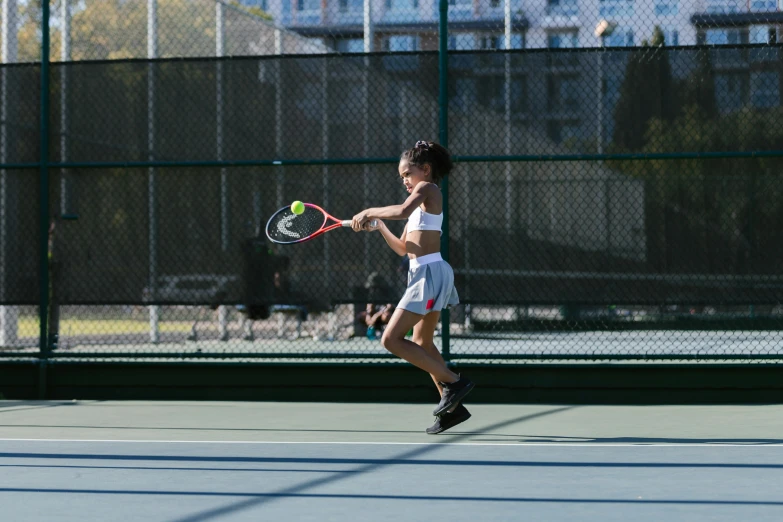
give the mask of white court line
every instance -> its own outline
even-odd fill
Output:
[[[500,443],[468,442],[379,442],[357,441],[233,441],[189,440],[109,439],[44,439],[22,438],[0,438],[0,442],[78,442],[101,443],[152,443],[175,444],[235,444],[304,445],[382,445],[397,446],[401,445],[424,446],[490,446],[494,447],[515,446],[573,447],[670,447],[707,447],[711,448],[730,447],[756,448],[761,447],[783,447],[783,443],[766,443],[760,444],[750,442],[746,444],[727,443],[624,443],[576,442],[572,443],[564,442],[551,443],[543,442]]]

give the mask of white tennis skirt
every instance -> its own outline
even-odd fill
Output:
[[[398,307],[420,315],[425,315],[434,311],[440,311],[444,308],[455,305],[459,303],[458,293],[454,285],[454,274],[450,265],[442,258],[440,253],[434,253],[410,260],[410,267],[408,273],[408,286],[398,305]]]

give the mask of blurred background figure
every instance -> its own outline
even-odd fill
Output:
[[[366,290],[367,302],[365,309],[357,315],[357,322],[366,327],[366,336],[370,339],[375,339],[380,337],[385,327],[391,319],[395,307],[391,300],[391,288],[383,277],[377,272],[372,272],[368,277],[364,286]]]

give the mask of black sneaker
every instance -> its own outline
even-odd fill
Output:
[[[471,415],[465,407],[460,403],[454,411],[450,413],[448,412],[439,417],[437,417],[435,423],[430,427],[426,429],[426,434],[437,434],[447,430],[469,419]]]
[[[467,377],[461,376],[459,380],[453,383],[441,383],[443,389],[441,401],[432,414],[435,416],[441,416],[448,410],[458,403],[473,389],[474,385]]]

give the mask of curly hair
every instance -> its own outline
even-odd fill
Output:
[[[434,183],[439,185],[441,180],[447,176],[453,168],[453,163],[449,151],[438,143],[425,141],[418,141],[413,148],[403,151],[400,157],[401,160],[407,160],[409,164],[422,167],[426,164],[430,165]]]

